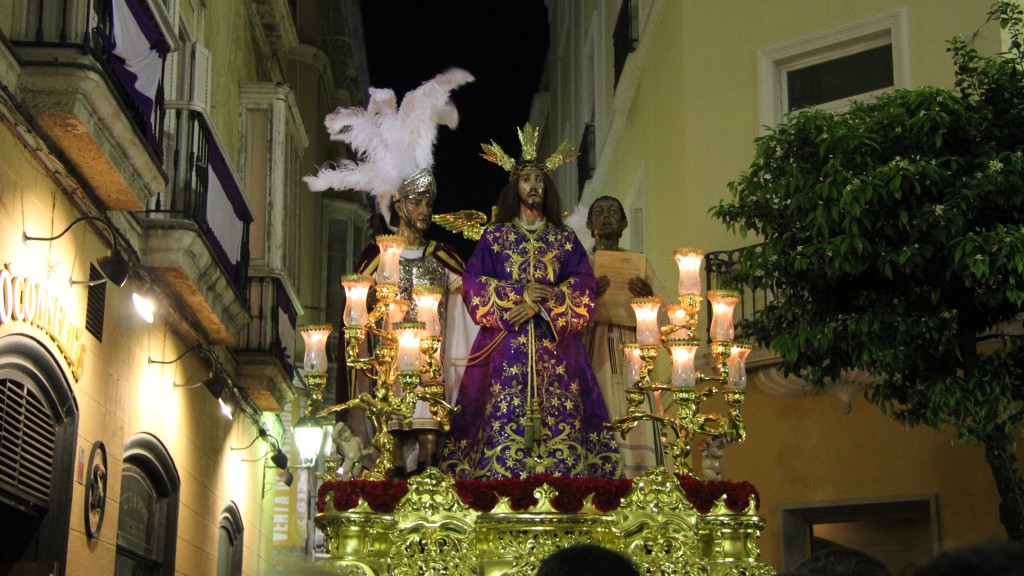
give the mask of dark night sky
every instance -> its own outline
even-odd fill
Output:
[[[460,115],[460,125],[455,132],[440,126],[435,151],[435,174],[439,189],[435,214],[470,208],[488,213],[498,192],[507,180],[507,173],[497,166],[480,158],[480,144],[494,139],[509,155],[517,155],[520,149],[515,129],[528,119],[532,98],[538,88],[549,43],[547,11],[542,0],[516,0],[512,2],[497,2],[490,0],[363,0],[361,4],[371,87],[392,88],[399,99],[408,91],[450,67],[461,67],[473,74],[476,80],[455,90],[452,97]],[[430,237],[455,244],[467,258],[473,245],[461,237],[451,235],[436,225],[427,233]]]

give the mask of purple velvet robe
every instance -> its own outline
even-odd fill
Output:
[[[596,280],[585,250],[570,227],[548,225],[531,232],[512,222],[488,226],[465,267],[463,297],[472,319],[482,327],[475,341],[457,400],[460,411],[453,418],[451,434],[442,454],[442,469],[461,479],[516,478],[545,473],[566,477],[586,476],[608,478],[621,478],[622,466],[613,434],[604,428],[609,416],[580,334],[594,312]],[[543,312],[517,328],[508,321],[507,314],[524,300],[526,285],[534,281],[556,287],[553,298],[540,304]],[[534,395],[540,414],[540,441],[528,444],[525,424],[529,395]]]

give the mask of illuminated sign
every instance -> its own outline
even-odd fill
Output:
[[[0,272],[0,325],[21,322],[35,326],[47,334],[54,342],[68,364],[75,378],[78,379],[84,366],[85,346],[83,340],[83,328],[70,321],[66,309],[57,294],[51,291],[44,282],[34,278],[12,274],[9,263]]]

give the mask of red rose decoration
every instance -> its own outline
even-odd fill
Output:
[[[557,492],[550,504],[559,512],[576,513],[581,510],[587,497],[592,495],[591,503],[599,512],[609,512],[620,508],[622,499],[628,496],[632,488],[632,479],[563,478],[550,475],[538,475],[525,478],[511,478],[488,480],[455,480],[455,489],[458,496],[468,507],[479,512],[491,512],[502,496],[508,498],[512,510],[523,511],[539,504],[533,490],[545,483]],[[383,481],[351,480],[322,483],[318,491],[318,510],[324,512],[326,493],[333,493],[334,508],[339,511],[352,509],[358,505],[360,497],[377,513],[392,513],[409,489],[406,481]],[[756,488],[750,482],[704,481],[688,476],[677,476],[687,498],[700,514],[711,512],[714,502],[724,495],[726,507],[735,514],[744,512],[752,498],[759,498]]]

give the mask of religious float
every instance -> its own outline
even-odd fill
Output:
[[[712,307],[706,372],[697,370],[697,317],[703,301],[700,273],[703,252],[682,247],[673,254],[679,266],[679,302],[667,307],[669,324],[658,327],[659,297],[637,298],[630,301],[637,318],[637,343],[626,346],[628,411],[607,426],[624,435],[642,421],[657,425],[669,462],[630,479],[565,478],[546,474],[485,480],[459,480],[434,468],[406,480],[391,480],[393,437],[388,431],[388,418],[409,418],[417,402],[429,402],[433,416],[447,429],[454,409],[443,397],[442,372],[436,353],[441,341],[435,301],[425,289],[413,323],[388,316],[396,300],[402,237],[389,235],[377,237],[382,259],[375,278],[351,274],[342,279],[346,291],[345,332],[347,366],[370,377],[371,389],[339,405],[322,407],[326,365],[324,346],[330,326],[299,329],[306,341],[305,374],[312,393],[308,413],[295,427],[297,439],[307,431],[317,437],[310,444],[321,447],[325,416],[359,407],[374,424],[373,448],[382,456],[357,479],[340,453],[325,459],[315,524],[324,535],[328,558],[322,561],[338,574],[393,575],[445,574],[460,575],[531,575],[549,553],[575,543],[594,543],[623,553],[633,560],[642,574],[710,576],[772,575],[775,569],[759,560],[758,539],[765,523],[757,514],[758,495],[751,483],[698,479],[688,462],[696,439],[703,437],[704,445],[743,442],[746,433],[741,413],[746,384],[745,359],[751,347],[734,341],[733,312],[740,295],[726,291],[708,291],[707,298]],[[655,360],[663,349],[672,357],[671,379],[663,383],[654,377]],[[702,405],[714,396],[724,400],[720,413],[702,411]],[[367,311],[367,294],[374,289],[376,304]],[[364,345],[372,335],[373,347]]]

